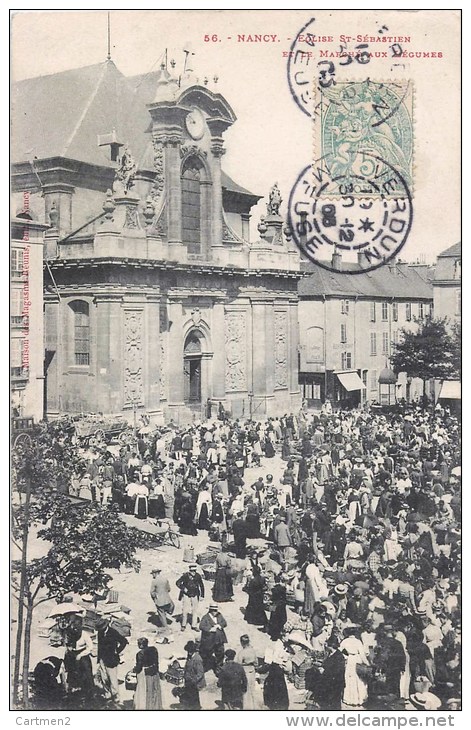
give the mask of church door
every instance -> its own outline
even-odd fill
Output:
[[[185,344],[183,370],[184,368],[184,400],[188,403],[201,403],[201,344],[199,338],[196,333],[192,333],[187,339]]]

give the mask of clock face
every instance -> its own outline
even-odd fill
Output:
[[[202,138],[204,134],[205,130],[205,120],[203,114],[199,110],[195,109],[188,114],[185,121],[186,127],[188,132],[192,139],[197,140]]]

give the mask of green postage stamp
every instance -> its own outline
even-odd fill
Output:
[[[339,82],[332,86],[321,90],[320,115],[314,122],[315,145],[314,159],[321,158],[330,171],[332,182],[325,194],[333,196],[397,197],[405,187],[412,191],[413,183],[413,89],[411,81],[378,81],[368,80]]]

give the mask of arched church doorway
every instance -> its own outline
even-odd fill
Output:
[[[183,365],[184,373],[184,399],[186,403],[192,404],[201,403],[202,361],[202,349],[201,340],[203,336],[199,331],[193,330],[187,337],[185,341],[183,357],[184,361]]]

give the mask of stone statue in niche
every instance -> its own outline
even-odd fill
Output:
[[[281,195],[277,181],[270,191],[269,196],[269,200],[267,204],[267,210],[268,216],[279,216],[279,212],[282,201]]]
[[[128,193],[134,185],[134,181],[137,171],[137,167],[133,157],[127,145],[126,145],[121,156],[120,163],[115,173],[115,179],[113,187],[115,195],[127,195]]]

